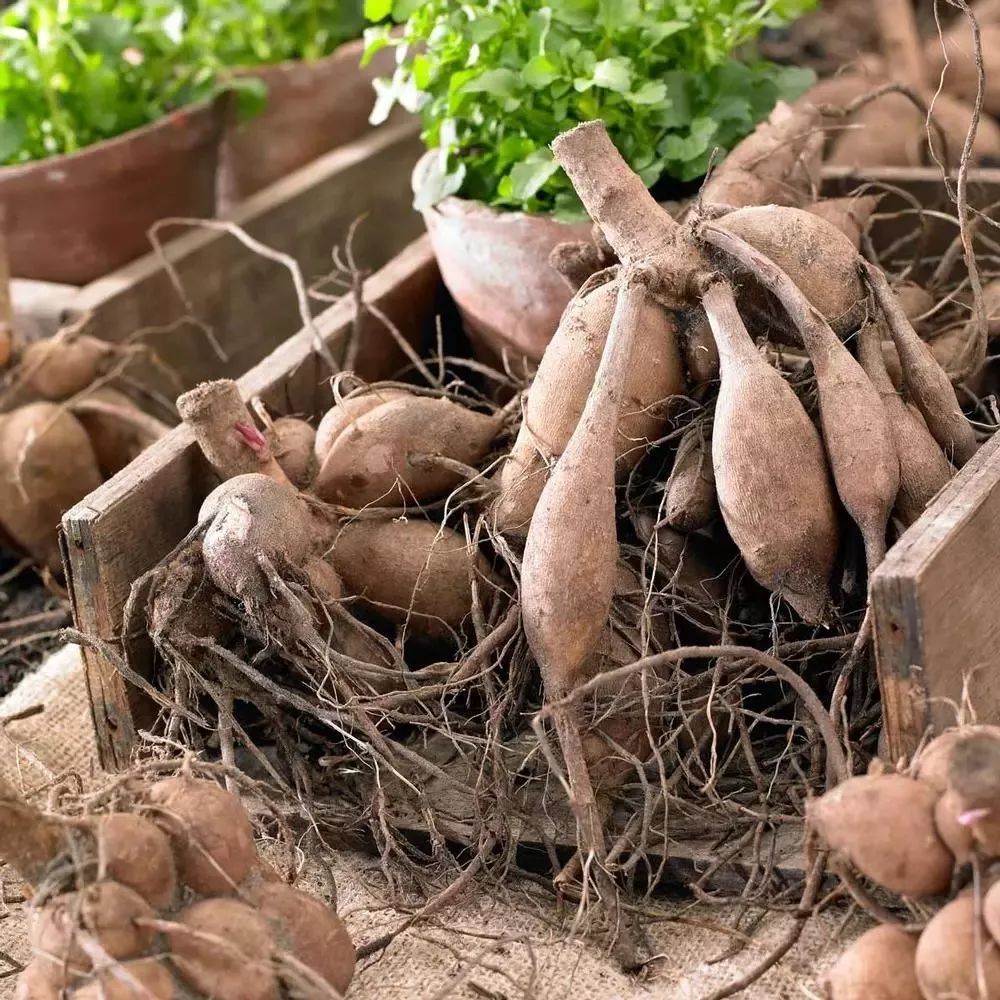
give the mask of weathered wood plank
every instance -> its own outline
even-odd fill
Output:
[[[216,481],[186,428],[175,428],[139,458],[65,514],[62,521],[64,557],[77,628],[120,651],[123,609],[132,583],[170,551],[194,525],[200,503]],[[302,330],[249,371],[239,382],[245,398],[260,396],[280,412],[316,413],[332,400],[311,330]],[[365,283],[364,300],[379,306],[411,343],[416,344],[433,316],[439,278],[427,237],[418,240]],[[148,704],[122,680],[112,658],[91,647],[83,652],[101,763],[105,768],[120,769],[128,763],[137,727],[148,717]],[[365,318],[357,369],[371,378],[388,376],[403,359],[389,332]],[[354,302],[345,299],[317,317],[315,326],[327,345],[335,345],[351,328],[355,314]]]
[[[261,243],[294,256],[308,284],[333,270],[332,249],[343,242],[352,223],[362,214],[368,218],[358,227],[354,245],[358,266],[370,270],[381,266],[423,231],[422,221],[411,205],[410,173],[421,148],[413,121],[374,132],[317,160],[245,201],[228,217]],[[284,265],[255,254],[228,233],[195,228],[179,236],[166,229],[164,254],[175,270],[196,317],[210,328],[227,357],[221,362],[204,331],[187,323],[146,339],[186,389],[211,373],[216,377],[239,377],[302,325],[290,273]],[[177,323],[188,313],[159,257],[152,253],[81,289],[67,308],[67,319],[91,314],[88,330],[103,339],[120,343],[142,330],[161,329]],[[142,377],[171,397],[179,388],[152,367]]]
[[[895,545],[872,578],[878,668],[890,751],[894,758],[913,752],[928,725],[938,729],[955,724],[957,710],[966,695],[981,721],[1000,723],[1000,577],[993,570],[1000,558],[1000,440],[997,436],[985,444]]]

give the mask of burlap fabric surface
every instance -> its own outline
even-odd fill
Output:
[[[351,1000],[571,1000],[698,1000],[749,971],[784,933],[788,917],[771,915],[755,928],[749,943],[736,950],[734,937],[715,928],[733,925],[735,908],[675,905],[676,918],[653,925],[650,933],[659,956],[641,979],[625,977],[594,945],[566,938],[567,916],[532,886],[513,883],[501,887],[481,884],[432,921],[406,931],[380,955],[363,963],[349,993]],[[0,703],[0,719],[40,703],[46,708],[42,714],[5,726],[0,733],[0,773],[29,792],[72,772],[88,783],[99,779],[81,662],[75,646],[60,651]],[[861,926],[855,922],[842,929],[842,913],[811,919],[798,946],[781,963],[741,996],[749,1000],[821,998],[818,976]],[[338,852],[327,859],[337,886],[338,906],[356,941],[367,941],[398,925],[403,916],[389,907],[383,894],[384,879],[375,858],[355,852]],[[9,879],[4,882],[5,905],[0,925],[0,950],[21,963],[28,957],[19,884]],[[323,896],[329,883],[319,872],[305,871],[300,885]],[[13,997],[15,976],[0,977],[0,999]],[[0,975],[9,967],[2,961]]]

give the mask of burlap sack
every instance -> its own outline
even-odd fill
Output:
[[[514,881],[501,886],[478,883],[452,907],[396,938],[382,953],[362,961],[348,1000],[633,1000],[699,1000],[750,971],[783,935],[790,918],[772,914],[754,927],[747,941],[724,930],[736,926],[740,915],[735,907],[658,903],[670,916],[649,927],[657,956],[642,977],[628,978],[593,944],[567,936],[572,913],[561,912],[536,885]],[[0,719],[39,703],[45,706],[43,714],[3,727],[0,772],[28,792],[73,773],[87,784],[99,778],[81,661],[75,646],[60,651],[0,703]],[[818,975],[862,926],[856,920],[842,929],[843,913],[831,913],[810,920],[798,946],[775,968],[741,995],[748,1000],[803,1000],[820,997]],[[336,883],[338,908],[357,942],[366,942],[400,925],[407,915],[389,905],[377,859],[360,853],[339,850],[325,859]],[[0,953],[21,964],[29,957],[19,885],[8,877],[3,886],[7,904],[0,915]],[[324,898],[329,894],[329,879],[313,864],[301,875],[300,886]],[[0,957],[0,1000],[13,997],[15,976],[5,974],[11,966]]]

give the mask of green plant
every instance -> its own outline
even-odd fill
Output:
[[[627,160],[650,188],[666,178],[687,182],[704,175],[714,149],[728,150],[768,113],[778,99],[798,96],[812,81],[811,71],[774,65],[755,56],[749,44],[763,28],[784,24],[814,5],[814,0],[466,0],[366,0],[366,15],[375,22],[389,16],[407,23],[399,36],[381,24],[366,30],[366,59],[385,46],[398,46],[400,61],[393,78],[376,82],[379,97],[371,120],[378,123],[396,103],[422,114],[426,146],[442,151],[423,173],[415,192],[418,209],[455,192],[500,207],[578,218],[582,211],[568,180],[554,162],[547,145],[557,134],[582,121],[601,117]]]
[[[360,35],[364,24],[361,0],[20,0],[0,15],[0,165],[21,163],[77,150],[152,122],[179,106],[213,97],[222,89],[235,90],[242,115],[260,109],[267,93],[259,81],[226,73],[226,67],[323,56],[345,40]]]
[[[185,11],[177,0],[21,0],[0,14],[0,164],[20,163],[78,149],[153,121],[175,108],[213,94],[215,75],[184,32]]]
[[[186,0],[191,19],[189,31],[203,41],[204,46],[224,66],[260,65],[298,59],[315,59],[327,55],[343,42],[361,36],[365,22],[361,0]]]

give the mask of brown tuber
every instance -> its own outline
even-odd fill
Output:
[[[666,524],[680,531],[695,531],[708,525],[714,518],[717,512],[715,478],[711,450],[711,432],[694,422],[682,436],[664,492],[663,514]]]
[[[481,556],[469,548],[464,537],[452,530],[423,520],[395,520],[379,521],[359,520],[345,525],[337,535],[329,559],[350,589],[386,618],[399,624],[405,623],[418,634],[441,635],[460,626],[472,609],[472,577],[488,580],[489,570]]]
[[[312,480],[315,471],[314,448],[316,433],[309,423],[296,417],[284,416],[275,420],[269,429],[274,457],[290,481],[300,489],[306,488]]]
[[[155,824],[141,816],[129,813],[111,813],[98,819],[95,826],[95,834],[98,852],[98,878],[114,880],[136,891],[154,908],[163,909],[173,900],[177,887],[174,860],[170,840]]]
[[[57,531],[62,513],[101,484],[101,477],[95,454],[85,430],[77,419],[57,404],[41,402],[26,405],[0,417],[0,528],[25,552],[53,571],[62,570]]]
[[[101,388],[89,392],[69,404],[70,411],[82,425],[87,433],[95,454],[101,474],[105,478],[109,478],[122,469],[169,430],[167,425],[145,413],[124,394],[109,388]]]
[[[353,976],[355,963],[355,948],[342,921],[329,907],[300,891],[276,881],[263,881],[247,893],[248,900],[269,924],[276,947],[289,953],[319,976],[339,994],[345,994]]]
[[[170,959],[182,978],[201,994],[214,1000],[279,1000],[279,991],[271,960],[273,936],[266,917],[238,899],[214,898],[197,902],[180,913],[166,934]]]
[[[891,891],[910,896],[932,895],[946,891],[950,884],[955,859],[938,837],[934,820],[934,810],[937,794],[926,784],[898,774],[854,776],[808,804],[807,819],[834,852],[846,858],[863,874]]]
[[[594,282],[576,295],[565,310],[556,333],[546,349],[528,393],[524,416],[517,438],[499,476],[500,492],[492,511],[497,530],[524,537],[552,465],[564,451],[580,419],[594,381],[613,316],[619,281]],[[634,467],[666,427],[671,397],[684,392],[685,385],[674,316],[650,299],[643,302],[636,337],[636,361],[630,368],[619,417],[618,433],[615,439],[616,459],[620,473]]]
[[[339,435],[363,415],[386,402],[409,396],[406,390],[398,388],[369,388],[364,391],[355,393],[341,400],[327,411],[319,423],[314,444],[314,453],[318,465],[322,464]]]
[[[499,429],[498,417],[475,411],[448,398],[408,395],[381,404],[356,418],[334,438],[313,482],[312,491],[323,501],[355,508],[372,505],[393,507],[433,500],[460,485],[465,478],[450,462],[468,466],[478,462],[486,455]]]
[[[824,619],[830,595],[829,586],[840,533],[821,439],[792,389],[755,348],[738,312],[730,286],[720,281],[707,288],[702,299],[721,354],[721,382],[713,426],[712,449],[718,498],[724,522],[753,576],[764,586],[785,598],[805,621],[816,622]]]
[[[250,820],[239,799],[214,783],[177,776],[159,781],[149,790],[148,799],[153,819],[170,835],[173,842],[181,879],[185,885],[201,894],[219,894],[231,891],[247,874],[256,859],[256,850]]]
[[[74,990],[71,995],[72,1000],[173,1000],[178,996],[173,977],[164,963],[157,958],[145,958],[129,962],[111,965]]]
[[[1000,997],[1000,948],[981,923],[977,929],[974,898],[970,895],[962,895],[945,905],[930,921],[921,934],[916,953],[917,978],[925,1000],[947,1000]],[[981,978],[987,992],[981,995],[978,984]]]
[[[90,387],[101,373],[102,366],[115,349],[109,343],[71,329],[65,329],[49,338],[29,344],[20,355],[20,375],[24,388],[42,398],[51,401],[62,401]]]
[[[863,327],[859,336],[859,359],[862,367],[881,398],[899,468],[899,487],[895,502],[895,513],[905,525],[913,524],[955,472],[928,430],[921,415],[906,404],[892,383],[886,367],[881,338],[881,325],[871,321]]]
[[[137,921],[154,917],[154,911],[140,895],[126,886],[110,881],[100,881],[75,892],[59,896],[40,910],[33,912],[29,928],[29,940],[37,956],[47,959],[49,963],[48,973],[53,982],[62,977],[62,965],[67,962],[72,969],[88,971],[94,963],[94,952],[90,945],[95,944],[112,958],[120,960],[138,958],[151,947],[156,935],[150,927],[139,925]]]
[[[271,567],[302,566],[312,545],[310,513],[303,500],[287,486],[259,473],[252,473],[227,479],[206,498],[199,512],[199,522],[209,522],[202,544],[204,563],[213,583],[225,593],[240,600],[265,604],[269,601],[268,575]]]
[[[883,925],[869,930],[852,943],[827,973],[824,978],[827,1000],[924,1000],[917,981],[916,970],[917,937],[895,926]]]

